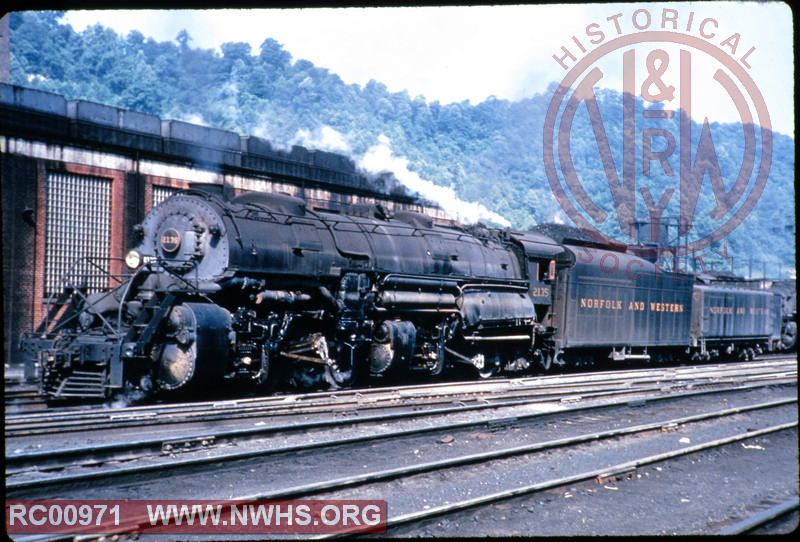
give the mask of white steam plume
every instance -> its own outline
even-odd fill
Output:
[[[467,224],[475,223],[481,221],[490,222],[505,227],[510,227],[511,223],[500,215],[488,210],[483,204],[461,201],[451,188],[438,186],[429,181],[422,179],[417,173],[407,170],[408,160],[392,154],[388,137],[381,135],[378,144],[370,148],[359,162],[359,166],[365,170],[377,173],[388,171],[392,172],[398,180],[411,190],[418,193],[424,198],[437,202],[441,207],[458,221]]]
[[[350,151],[350,147],[343,134],[332,128],[324,125],[323,127],[310,131],[303,129],[298,130],[292,143],[298,145],[311,149],[319,149],[331,152],[341,152],[346,153]]]

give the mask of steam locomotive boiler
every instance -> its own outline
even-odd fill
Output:
[[[344,214],[308,210],[303,200],[281,194],[245,193],[227,201],[208,191],[192,190],[173,196],[153,209],[136,229],[138,243],[125,259],[132,276],[109,292],[82,295],[79,287],[45,328],[22,339],[29,373],[38,371],[44,393],[59,397],[82,396],[105,397],[126,387],[140,392],[190,390],[232,379],[259,385],[286,379],[297,385],[349,385],[358,376],[394,376],[415,371],[435,375],[442,371],[445,360],[469,365],[486,375],[501,369],[501,360],[532,359],[538,330],[551,302],[549,286],[555,256],[564,249],[542,236],[485,231],[483,236],[436,225],[425,215],[403,210],[392,215],[379,204],[354,204]]]

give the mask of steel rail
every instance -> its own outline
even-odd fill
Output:
[[[590,441],[656,430],[677,425],[696,422],[759,410],[774,408],[798,402],[793,398],[754,405],[749,405],[635,426],[585,434],[580,436],[527,445],[500,450],[373,473],[369,473],[340,480],[328,481],[285,490],[267,495],[247,496],[244,500],[264,500],[294,497],[316,491],[347,487],[372,481],[496,459],[540,451],[546,449],[578,444]],[[192,458],[175,462],[144,465],[105,471],[63,476],[57,478],[22,481],[6,480],[6,491],[20,491],[31,488],[52,486],[136,474],[240,460],[269,455],[292,453],[324,447],[349,445],[381,439],[400,438],[426,433],[447,431],[485,425],[488,421],[482,420],[406,430],[303,444],[268,450],[247,451],[213,457]],[[572,412],[610,408],[610,404],[599,407],[577,407],[567,412]],[[521,418],[534,418],[545,413],[536,413]]]
[[[796,421],[744,433],[737,434],[663,453],[648,456],[606,467],[582,472],[572,475],[489,494],[414,512],[410,512],[387,520],[386,529],[410,523],[414,523],[500,501],[599,478],[607,478],[617,474],[629,472],[643,466],[661,462],[702,451],[797,427]],[[341,489],[357,485],[412,475],[439,469],[456,467],[460,465],[487,461],[509,456],[513,451],[521,454],[539,451],[548,447],[567,446],[601,438],[609,438],[623,434],[633,434],[637,428],[623,429],[558,440],[506,450],[471,455],[457,460],[438,461],[420,465],[395,469],[277,491],[236,497],[219,503],[226,504],[233,500],[245,502],[265,500],[279,500]],[[316,539],[340,538],[360,533],[358,528],[347,532],[322,535],[311,538]],[[642,432],[677,423],[679,419],[640,426]],[[149,517],[127,519],[126,524],[133,526],[148,526]],[[691,416],[683,419],[687,422],[700,420],[708,416]]]
[[[800,498],[794,496],[794,498],[784,502],[758,514],[729,526],[718,531],[714,534],[723,535],[732,535],[748,533],[768,523],[773,520],[799,509],[800,507]]]
[[[464,397],[459,396],[399,403],[397,398],[392,398],[393,404],[374,402],[341,403],[272,409],[242,407],[231,410],[222,410],[209,413],[203,410],[189,413],[194,416],[178,417],[175,413],[164,415],[154,412],[147,415],[121,415],[85,424],[79,416],[63,423],[51,424],[40,421],[29,423],[23,421],[7,424],[5,433],[6,439],[37,435],[48,435],[73,432],[102,431],[111,431],[133,426],[140,428],[151,426],[185,425],[216,421],[228,422],[269,416],[286,418],[319,415],[328,420],[332,417],[362,415],[369,411],[417,409],[418,415],[435,414],[451,411],[465,411],[548,402],[559,399],[561,403],[624,395],[656,393],[667,394],[686,389],[710,388],[733,389],[745,386],[741,381],[731,379],[719,380],[683,383],[654,383],[648,386],[637,386],[625,385],[621,387],[608,384],[606,388],[597,385],[556,389],[537,389],[528,394],[517,389],[517,393],[493,394],[489,396]],[[776,375],[766,375],[759,379],[766,385],[796,384],[796,375]],[[569,395],[563,395],[566,389]]]
[[[100,420],[90,419],[87,425],[79,414],[53,422],[48,419],[40,419],[32,422],[21,420],[6,425],[5,438],[94,430],[115,430],[130,426],[142,427],[155,425],[200,423],[220,419],[227,421],[235,419],[261,418],[266,416],[279,417],[295,417],[319,414],[329,420],[331,416],[361,415],[367,411],[391,410],[428,407],[428,410],[417,410],[417,415],[434,414],[450,411],[464,411],[485,408],[497,408],[525,403],[552,401],[554,397],[563,397],[563,389],[557,390],[537,388],[531,395],[521,391],[511,394],[469,397],[463,395],[435,398],[418,398],[414,402],[404,403],[398,401],[415,399],[411,396],[386,398],[385,403],[377,401],[361,401],[342,403],[326,403],[301,407],[295,406],[271,408],[257,408],[240,407],[209,413],[205,410],[187,411],[195,416],[177,417],[175,413],[162,414],[156,411],[146,414],[116,415]],[[610,384],[606,390],[598,387],[569,388],[571,397],[579,396],[584,398],[623,394],[654,392],[663,390],[663,386],[637,387],[620,387]],[[587,389],[593,390],[587,394]]]
[[[86,461],[100,462],[121,456],[128,460],[137,457],[142,457],[172,451],[164,448],[168,442],[172,446],[179,446],[183,443],[200,443],[202,446],[188,445],[189,451],[206,446],[209,440],[216,444],[237,439],[249,439],[273,433],[295,433],[323,427],[376,423],[409,419],[509,408],[549,401],[550,397],[533,400],[528,396],[521,399],[504,397],[492,400],[484,399],[482,403],[470,405],[448,403],[446,408],[418,410],[416,405],[396,405],[394,409],[403,408],[401,412],[390,412],[371,416],[347,417],[332,420],[324,419],[240,429],[230,429],[213,432],[206,428],[197,433],[187,434],[156,435],[152,437],[135,441],[113,442],[87,447],[39,450],[32,452],[11,453],[6,455],[7,473],[14,473],[13,467],[20,468],[24,465],[46,465],[61,460],[66,467],[68,460],[82,458]],[[631,401],[624,397],[632,394],[655,393],[660,395],[639,399],[652,401],[667,398],[687,397],[692,395],[760,388],[776,384],[772,381],[759,383],[749,386],[740,384],[727,386],[728,382],[713,382],[713,390],[708,389],[712,384],[691,387],[691,391],[665,393],[664,387],[630,388],[561,397],[560,405],[577,403],[600,397],[616,397],[620,399],[603,405],[594,404],[578,407],[583,409],[590,408],[614,407]],[[513,416],[516,420],[548,414],[550,412],[537,412],[532,414]],[[568,412],[572,409],[561,408],[559,412]],[[508,421],[507,416],[495,422]],[[484,423],[492,424],[491,420]]]
[[[151,425],[167,423],[187,423],[205,421],[216,418],[228,419],[257,417],[269,414],[274,416],[311,414],[318,410],[323,412],[355,406],[362,410],[397,407],[396,402],[413,397],[421,401],[432,397],[427,405],[448,404],[457,399],[468,400],[465,396],[478,396],[476,400],[491,400],[501,393],[507,398],[516,396],[530,398],[529,392],[542,397],[572,387],[572,394],[582,394],[590,386],[596,393],[601,384],[597,378],[590,378],[591,382],[582,381],[579,385],[569,384],[575,377],[570,377],[564,382],[542,388],[542,379],[527,382],[516,380],[504,381],[502,385],[480,386],[471,390],[475,383],[441,384],[419,388],[412,387],[352,392],[341,398],[341,393],[289,396],[170,406],[142,407],[102,411],[6,415],[6,438],[27,434],[43,434],[58,431],[83,431],[100,428],[104,425]],[[646,374],[638,378],[621,380],[625,389],[634,389],[647,383],[663,383],[664,378],[676,379],[676,375]],[[694,386],[704,385],[697,380],[704,376],[711,379],[707,384],[722,385],[726,382],[713,373],[695,374],[688,372],[686,378],[692,377]],[[602,383],[615,392],[620,380],[619,373],[612,373],[614,381]],[[748,375],[762,374],[766,371],[775,371],[771,366],[756,370],[751,367],[744,372]],[[796,366],[781,376],[787,379],[796,378]],[[314,404],[298,405],[303,400],[318,401]],[[182,414],[185,418],[181,420],[174,419]],[[441,394],[444,385],[448,394]],[[731,368],[724,371],[730,377]],[[490,397],[480,397],[483,393]],[[87,420],[95,425],[87,425]],[[36,425],[44,427],[37,430]],[[436,397],[431,394],[440,392]]]
[[[620,473],[625,473],[645,465],[661,462],[675,458],[780,431],[797,427],[796,421],[765,428],[753,432],[742,433],[673,451],[646,457],[605,468],[593,470],[562,478],[495,493],[421,511],[407,514],[387,520],[387,528],[420,521],[454,512],[509,499],[514,497],[560,487],[602,477],[608,477]],[[315,539],[333,538],[348,535],[336,534],[335,535],[315,537]]]
[[[600,372],[534,376],[499,379],[484,381],[450,382],[399,387],[379,388],[346,389],[324,392],[249,398],[225,399],[210,401],[153,406],[152,405],[109,409],[102,407],[94,410],[105,416],[112,415],[117,412],[147,412],[155,408],[180,412],[185,408],[202,407],[212,408],[227,404],[284,403],[288,400],[297,401],[329,397],[368,396],[373,394],[410,392],[417,395],[432,394],[441,394],[439,390],[444,387],[453,389],[459,394],[458,388],[479,387],[485,391],[506,386],[517,387],[536,385],[555,380],[567,386],[572,381],[587,383],[608,379],[615,381],[624,379],[659,378],[656,374],[661,372],[665,377],[678,378],[679,374],[686,373],[688,377],[697,378],[698,370],[712,378],[717,371],[728,372],[743,369],[750,370],[768,370],[775,363],[796,361],[796,358],[786,357],[786,360],[778,359],[728,364],[705,365],[682,367],[671,367]],[[38,416],[57,415],[50,412]]]

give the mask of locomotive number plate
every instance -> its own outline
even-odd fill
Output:
[[[173,228],[169,228],[163,232],[160,239],[160,243],[163,250],[168,253],[174,253],[180,248],[181,242],[181,237],[180,232]]]

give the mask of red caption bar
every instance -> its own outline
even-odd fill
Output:
[[[6,532],[17,534],[73,534],[92,533],[115,534],[129,533],[166,534],[225,534],[248,533],[265,534],[362,533],[381,533],[386,531],[386,502],[369,500],[292,500],[286,501],[132,500],[13,500],[5,503]]]

